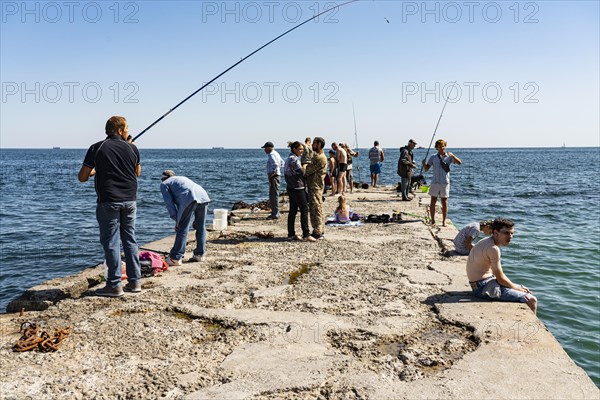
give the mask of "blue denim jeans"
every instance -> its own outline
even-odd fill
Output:
[[[269,179],[269,198],[271,205],[271,217],[279,217],[279,196],[280,176],[275,176]]]
[[[128,201],[126,202],[106,202],[97,204],[96,215],[99,226],[100,234],[100,241],[104,250],[106,263],[108,268],[107,284],[111,286],[116,286],[121,284],[122,270],[120,250],[120,246],[119,242],[122,242],[125,258],[127,278],[130,283],[135,283],[139,281],[141,277],[141,272],[139,260],[138,245],[135,236],[136,210],[136,201]]]
[[[194,227],[196,230],[196,248],[193,253],[196,255],[203,256],[206,249],[206,232],[205,223],[208,203],[201,203],[193,202],[185,209],[178,223],[175,242],[170,252],[169,257],[174,260],[179,260],[184,256],[190,224],[193,215],[194,217]]]
[[[489,278],[485,278],[475,282],[476,287],[472,289],[473,295],[479,298],[493,300],[512,302],[518,302],[523,303],[527,302],[530,296],[527,293],[502,286],[498,284],[494,276]],[[496,297],[489,296],[489,292],[493,292],[494,287],[496,290]]]
[[[401,177],[401,188],[402,198],[408,198],[409,196],[411,179],[410,177],[404,178],[405,177]]]

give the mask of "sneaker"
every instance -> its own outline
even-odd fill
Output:
[[[309,236],[304,237],[303,240],[310,242],[315,242],[318,240],[314,237],[309,235]]]
[[[124,287],[124,291],[127,292],[138,293],[142,291],[142,286],[140,281],[135,281],[137,282],[128,282]]]
[[[166,263],[170,266],[181,266],[182,264],[182,260],[174,260],[167,256],[165,260]]]
[[[297,241],[302,239],[297,235],[293,235],[295,236],[288,236],[287,240],[292,241]]]
[[[274,216],[275,215],[270,215],[265,218],[268,220],[275,220],[281,218],[278,215]]]
[[[105,287],[96,290],[95,293],[96,296],[107,297],[120,297],[124,295],[124,292],[121,286],[122,285],[111,286],[107,284]]]
[[[323,234],[314,234],[314,232],[311,236],[315,239],[317,240],[321,240],[325,239],[325,235]]]
[[[201,262],[205,259],[203,255],[194,255],[187,261],[190,262]]]

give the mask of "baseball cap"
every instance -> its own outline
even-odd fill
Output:
[[[172,170],[168,170],[170,169],[163,171],[162,175],[161,176],[161,180],[163,181],[173,176],[175,176],[175,172]]]
[[[272,142],[269,141],[265,143],[261,148],[264,148],[262,149],[269,147],[274,148],[274,146]]]

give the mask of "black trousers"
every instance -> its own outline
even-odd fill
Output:
[[[302,233],[302,237],[306,237],[310,235],[308,220],[308,201],[305,189],[288,189],[289,200],[290,202],[288,218],[288,236],[295,236],[295,220],[299,209],[300,211],[300,217]]]

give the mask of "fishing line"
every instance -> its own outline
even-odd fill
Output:
[[[432,137],[425,157],[425,161],[427,162],[427,158],[437,131],[445,109],[451,94],[455,86],[457,81],[454,81],[452,85],[451,89],[446,98],[443,108],[439,117]],[[423,165],[421,165],[421,169],[420,170],[419,175],[421,175],[423,170]]]
[[[354,131],[355,139],[355,150],[358,154],[359,147],[358,142],[357,129],[356,124],[355,111],[354,104],[352,104],[353,113],[354,127],[355,133]],[[359,160],[357,160],[357,165],[356,165],[358,172],[358,174],[359,182],[362,183],[361,176],[361,169]]]
[[[213,82],[238,65],[247,59],[272,43],[296,29],[324,14],[359,0],[351,0],[323,11],[317,14],[292,28],[268,42],[243,58],[219,74],[180,102],[146,128],[131,140],[134,141],[180,106]]]

